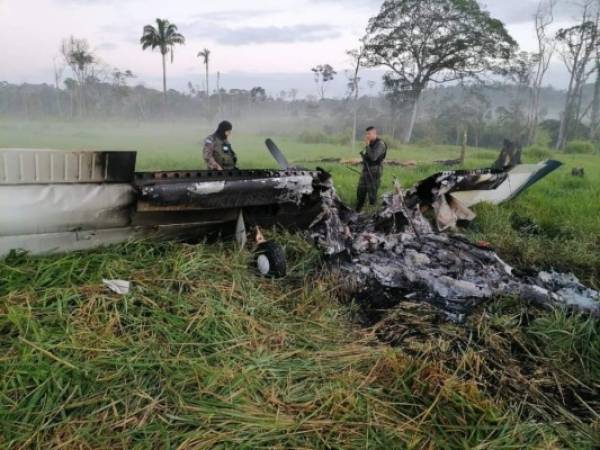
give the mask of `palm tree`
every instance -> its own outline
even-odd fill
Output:
[[[203,63],[205,64],[206,72],[206,89],[207,97],[210,97],[209,80],[209,63],[210,55],[211,51],[209,49],[205,48],[205,49],[197,54],[197,57],[202,57],[203,59]]]
[[[146,25],[143,30],[143,34],[140,40],[142,46],[142,50],[159,48],[162,57],[163,77],[163,93],[165,100],[167,91],[166,82],[166,56],[170,51],[172,64],[174,57],[174,46],[177,44],[185,44],[185,37],[177,31],[177,26],[164,19],[156,18],[157,27],[150,25]]]

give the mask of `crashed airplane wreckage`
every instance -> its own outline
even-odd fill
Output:
[[[487,243],[475,244],[460,235],[439,232],[454,227],[459,220],[472,220],[475,214],[467,208],[477,203],[480,197],[497,204],[512,197],[561,165],[557,162],[549,161],[538,165],[535,171],[528,170],[523,166],[505,170],[454,171],[437,174],[421,182],[405,193],[396,182],[395,191],[385,196],[382,209],[373,216],[358,215],[338,199],[333,188],[325,190],[323,211],[311,227],[312,236],[317,244],[332,260],[348,296],[357,302],[368,317],[379,317],[380,312],[394,307],[405,300],[425,301],[441,310],[449,320],[460,322],[477,306],[498,296],[512,296],[545,307],[560,307],[600,317],[600,293],[582,285],[574,275],[551,272],[541,272],[534,275],[520,274],[501,259]],[[433,213],[430,221],[426,216],[428,211]],[[516,188],[507,190],[507,184]]]
[[[245,235],[245,224],[265,226],[278,225],[296,229],[307,228],[321,210],[321,198],[316,186],[317,172],[303,170],[195,171],[153,172],[135,172],[136,152],[72,152],[16,149],[0,151],[0,258],[14,250],[25,251],[33,255],[90,249],[136,239],[148,239],[192,241],[207,237],[231,237],[238,233]]]
[[[383,209],[373,217],[359,216],[338,200],[330,175],[326,172],[291,168],[270,140],[268,146],[284,170],[139,172],[135,172],[136,152],[69,152],[45,150],[0,150],[0,258],[16,250],[36,254],[84,250],[135,239],[148,239],[192,241],[208,236],[246,236],[244,225],[261,226],[279,225],[293,229],[308,229],[317,244],[343,274],[349,294],[374,309],[394,306],[404,299],[421,299],[439,307],[451,318],[459,320],[475,306],[497,295],[514,295],[548,305],[564,305],[599,315],[597,293],[584,287],[572,276],[542,273],[535,277],[519,278],[493,251],[475,246],[463,238],[439,233],[454,226],[459,220],[472,220],[474,216],[469,207],[482,201],[497,203],[513,198],[529,186],[558,167],[560,163],[549,161],[535,165],[519,165],[504,170],[452,171],[432,176],[405,193],[399,188],[385,199]],[[258,268],[264,275],[282,275],[283,251],[259,239]],[[429,208],[434,214],[436,232],[422,212]],[[261,247],[268,255],[260,256]]]

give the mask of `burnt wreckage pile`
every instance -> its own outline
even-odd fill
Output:
[[[449,319],[460,322],[477,306],[498,296],[513,296],[546,307],[559,306],[600,316],[599,293],[582,285],[574,275],[549,272],[541,272],[532,276],[518,274],[491,249],[484,245],[473,244],[461,235],[442,233],[437,230],[450,228],[460,219],[471,220],[475,215],[450,193],[469,181],[468,177],[479,176],[471,172],[448,172],[432,176],[404,194],[397,184],[394,192],[385,196],[383,206],[377,213],[371,216],[358,215],[339,200],[330,178],[323,174],[322,179],[323,210],[311,226],[311,236],[331,261],[343,280],[348,294],[364,307],[372,311],[391,308],[406,300],[428,302],[443,311]],[[434,216],[432,225],[423,212],[428,208]]]

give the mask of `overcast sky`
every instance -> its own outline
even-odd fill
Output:
[[[356,47],[358,39],[363,35],[368,19],[377,13],[382,0],[224,0],[211,2],[195,0],[0,0],[0,80],[37,83],[53,81],[53,59],[59,56],[58,48],[62,39],[71,35],[88,40],[102,62],[109,66],[132,70],[138,77],[137,81],[151,87],[160,87],[161,67],[159,54],[140,50],[139,39],[144,25],[153,22],[158,17],[168,19],[176,24],[187,39],[185,47],[176,47],[174,63],[168,66],[169,87],[183,89],[189,80],[202,87],[204,69],[196,55],[204,47],[211,49],[211,72],[221,71],[224,88],[248,88],[259,84],[274,94],[285,88],[297,87],[303,94],[314,93],[310,68],[320,63],[330,63],[341,73],[350,65],[344,50]],[[532,19],[538,0],[488,0],[482,3],[494,16],[506,22],[509,31],[524,50],[534,50],[536,44]],[[558,0],[556,27],[570,24],[577,8],[568,0]],[[565,73],[557,60],[548,76],[548,83],[558,87],[564,87]],[[332,95],[343,95],[343,76],[339,76],[337,84],[332,88]],[[363,78],[379,79],[380,73],[374,72]]]

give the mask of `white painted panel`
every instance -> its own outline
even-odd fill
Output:
[[[510,170],[506,180],[499,186],[495,189],[489,190],[484,190],[462,191],[452,192],[452,196],[459,200],[463,204],[468,207],[481,203],[489,203],[497,205],[511,199],[530,179],[534,174],[543,168],[543,163],[535,165],[531,164],[519,165]]]
[[[112,164],[112,167],[120,162],[115,162],[114,155],[121,152],[64,151],[41,149],[0,149],[0,184],[26,184],[49,183],[83,183],[108,181],[108,166]]]
[[[136,200],[134,188],[128,184],[41,184],[33,185],[0,186],[0,236],[32,234],[119,227],[127,226],[130,222],[130,211]]]

